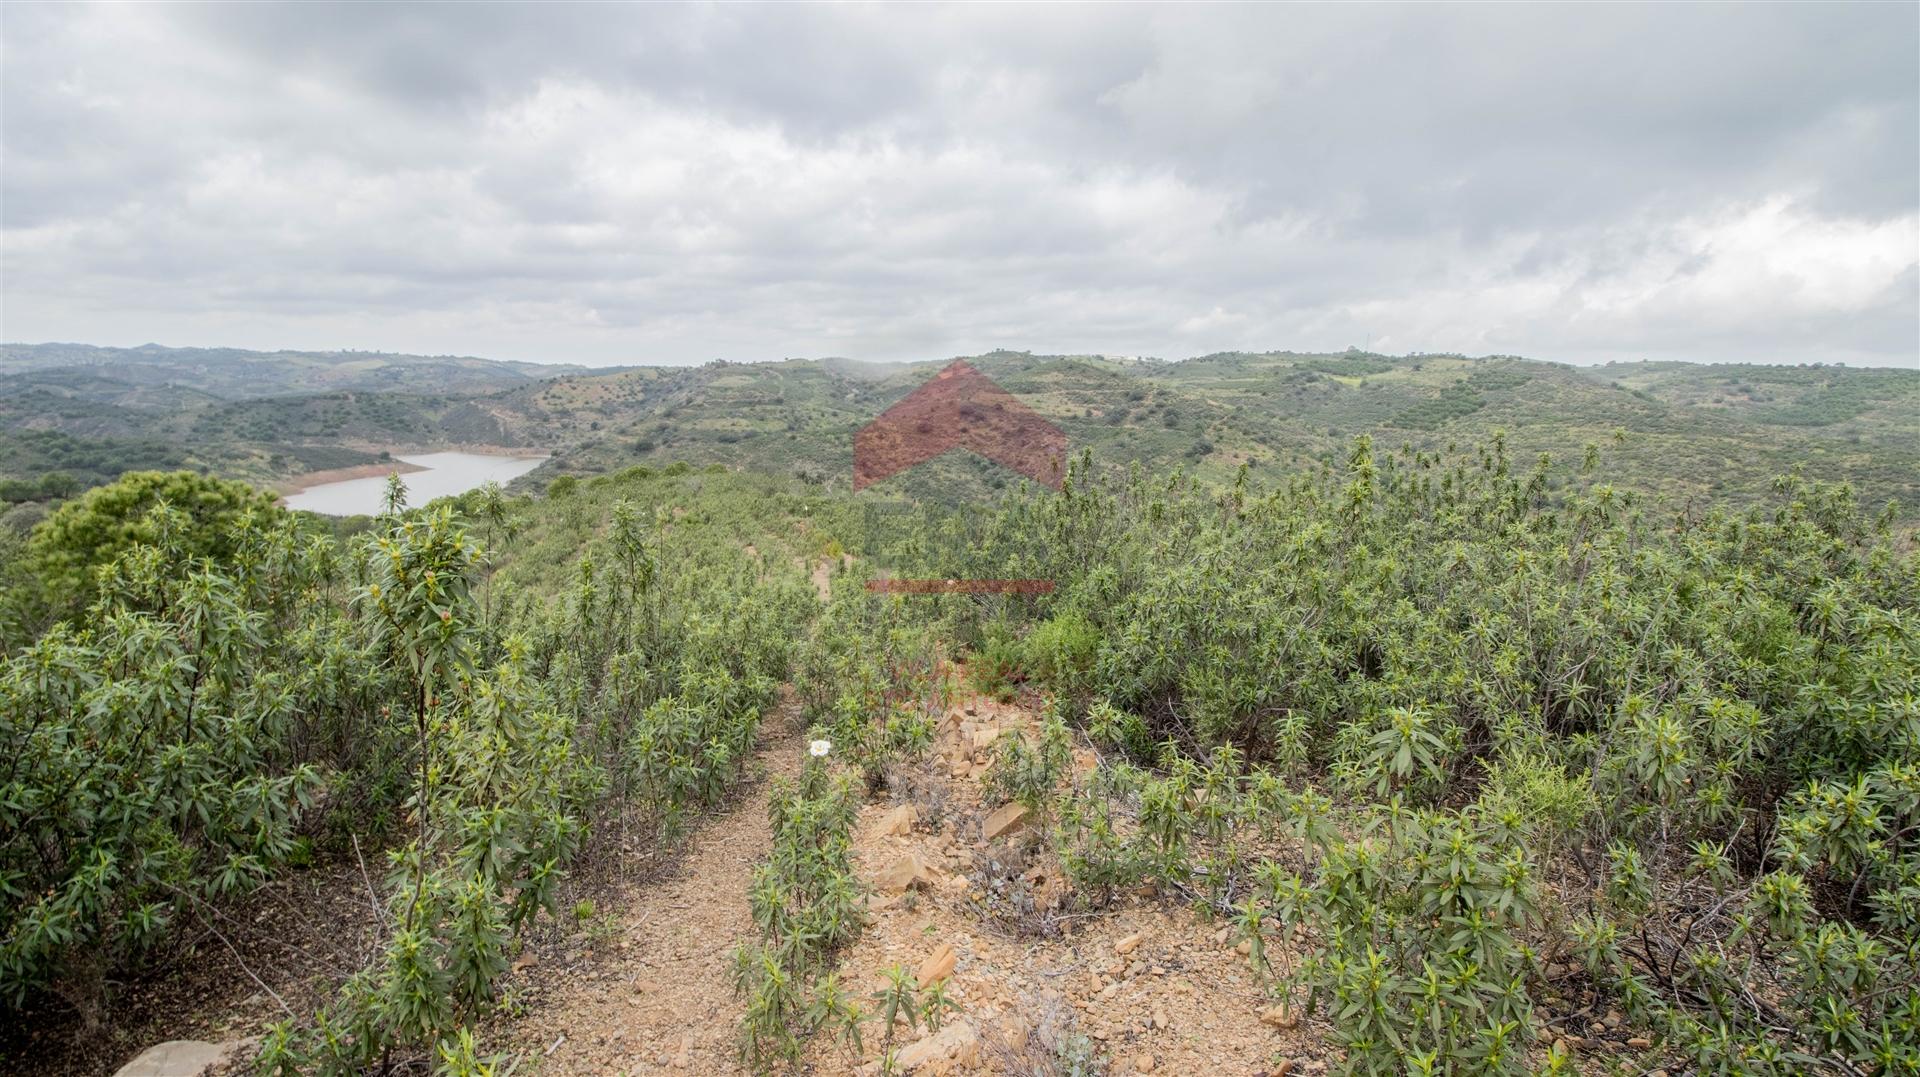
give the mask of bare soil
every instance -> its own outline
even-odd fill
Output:
[[[840,962],[841,983],[864,997],[881,988],[889,965],[916,970],[942,945],[952,946],[958,958],[947,991],[961,1006],[948,1023],[963,1023],[979,1040],[978,1050],[961,1047],[914,1069],[927,1074],[1045,1072],[1040,1060],[1064,1035],[1083,1034],[1110,1063],[1110,1072],[1243,1075],[1304,1074],[1325,1070],[1319,1038],[1307,1025],[1278,1028],[1260,1019],[1273,1002],[1221,926],[1142,894],[1130,894],[1098,912],[1037,911],[1029,916],[994,915],[1010,885],[1043,895],[1064,894],[1057,863],[1043,848],[1038,827],[1023,827],[991,843],[982,839],[983,820],[1000,805],[984,800],[980,779],[991,750],[976,747],[976,732],[1030,728],[1036,723],[1030,708],[966,697],[945,716],[931,761],[901,787],[900,801],[873,803],[863,810],[856,834],[857,869],[870,884],[909,853],[934,869],[938,881],[897,895],[875,886],[869,926]],[[856,1062],[842,1047],[817,1036],[808,1048],[807,1073],[876,1072],[885,1040],[876,1026],[866,1033],[867,1054]],[[917,822],[905,836],[885,832],[894,808],[903,803],[913,806]],[[936,1034],[900,1028],[892,1046],[897,1050]],[[1271,960],[1288,958],[1270,945]]]
[[[871,1022],[860,1058],[827,1036],[814,1036],[795,1072],[807,1074],[873,1073],[886,1049],[900,1053],[924,1040],[913,1073],[1026,1073],[1064,1036],[1080,1034],[1121,1073],[1270,1075],[1316,1073],[1326,1069],[1326,1050],[1310,1023],[1276,1027],[1260,1017],[1273,1001],[1219,925],[1148,895],[1126,895],[1104,911],[1052,913],[1023,922],[995,914],[994,883],[1015,873],[1049,891],[1059,870],[1028,828],[991,843],[981,840],[981,820],[998,805],[983,801],[980,779],[988,752],[974,749],[976,732],[1033,725],[1031,709],[968,696],[947,713],[932,757],[892,783],[896,792],[863,807],[855,832],[855,868],[872,889],[867,930],[840,958],[841,983],[868,1004],[894,963],[914,970],[944,943],[957,953],[948,993],[959,1005],[942,1033],[899,1027],[891,1041]],[[541,948],[535,964],[524,964],[514,987],[515,1010],[488,1030],[488,1049],[507,1053],[525,1074],[741,1074],[736,1054],[742,1003],[731,991],[729,952],[753,933],[745,897],[751,870],[771,848],[764,779],[694,834],[672,875],[630,892],[606,911],[613,922]],[[901,893],[889,892],[875,880],[908,853],[920,856],[938,882]],[[792,773],[805,743],[790,735],[771,740],[756,759],[765,773]],[[918,821],[906,836],[884,832],[896,807],[912,805]]]
[[[283,495],[292,495],[316,486],[362,478],[381,477],[392,473],[405,474],[426,470],[421,466],[396,459],[389,461],[315,471],[291,477],[276,484],[276,489]]]

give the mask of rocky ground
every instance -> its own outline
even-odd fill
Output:
[[[1062,891],[1035,820],[984,799],[980,780],[996,737],[1035,721],[1027,708],[967,696],[945,715],[932,757],[895,776],[889,793],[866,805],[855,828],[855,866],[870,888],[870,922],[859,940],[840,956],[840,982],[868,1004],[896,963],[914,971],[921,988],[941,979],[957,1008],[938,1031],[900,1026],[891,1040],[871,1021],[860,1056],[825,1035],[813,1038],[797,1070],[809,1074],[877,1074],[889,1049],[900,1073],[1053,1073],[1048,1061],[1075,1035],[1115,1073],[1280,1075],[1317,1073],[1328,1067],[1317,1036],[1269,997],[1224,928],[1145,895],[1129,895],[1097,914],[1027,908],[1009,915],[1008,886],[1049,899]],[[632,891],[606,922],[522,959],[514,992],[516,1016],[498,1021],[494,1036],[527,1072],[546,1074],[741,1073],[735,1054],[740,1003],[730,990],[728,953],[753,935],[744,897],[751,868],[770,848],[763,778],[731,810],[696,831],[674,876]],[[764,772],[789,773],[799,765],[803,742],[789,733],[771,740],[756,763]]]
[[[1143,895],[1129,895],[1097,915],[1048,910],[1061,890],[1057,866],[1040,847],[1039,827],[1019,809],[984,801],[980,779],[997,737],[1035,722],[1029,709],[970,696],[949,711],[939,733],[935,756],[919,774],[895,782],[897,799],[869,804],[858,823],[855,852],[860,872],[873,888],[871,923],[841,960],[841,982],[866,994],[883,985],[885,969],[897,963],[915,970],[922,985],[951,968],[948,992],[960,1008],[940,1032],[905,1032],[895,1043],[900,1073],[1052,1073],[1045,1063],[1076,1033],[1117,1073],[1272,1075],[1321,1072],[1327,1068],[1316,1035],[1266,994],[1225,928]],[[868,1031],[866,1057],[854,1060],[839,1046],[816,1038],[807,1055],[808,1073],[877,1072],[883,1043],[878,1028]],[[1010,890],[1039,896],[1038,909],[1009,896]]]

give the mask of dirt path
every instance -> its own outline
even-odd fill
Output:
[[[745,898],[753,867],[772,847],[766,808],[770,775],[797,772],[805,742],[798,734],[780,733],[758,750],[754,766],[766,772],[731,802],[725,813],[699,826],[673,876],[634,889],[619,907],[603,910],[613,928],[570,943],[570,950],[525,969],[524,1015],[504,1027],[525,1073],[556,1074],[744,1073],[734,1058],[740,1006],[732,994],[729,952],[753,932]]]
[[[1034,727],[1032,711],[967,695],[943,717],[935,751],[889,799],[864,806],[855,829],[855,868],[870,892],[868,929],[839,959],[842,984],[865,1003],[894,963],[918,972],[947,948],[954,955],[948,992],[958,1007],[940,1034],[900,1027],[889,1045],[884,1028],[870,1022],[860,1058],[825,1036],[811,1037],[798,1074],[872,1074],[891,1045],[901,1072],[927,1075],[1047,1072],[1063,1040],[1076,1037],[1120,1074],[1141,1072],[1308,1076],[1326,1071],[1324,1049],[1313,1030],[1266,1013],[1272,1001],[1222,927],[1147,894],[1130,894],[1103,911],[1056,916],[1045,931],[1031,915],[1002,915],[1012,887],[1058,894],[1060,869],[1035,827],[1017,827],[989,842],[982,827],[998,805],[984,800],[980,780],[994,738]],[[744,1074],[735,1056],[741,1003],[732,994],[730,950],[753,933],[745,899],[752,870],[771,848],[765,775],[695,831],[674,875],[637,888],[602,913],[600,930],[582,929],[515,977],[519,1015],[496,1024],[496,1044],[518,1057],[520,1074]],[[755,766],[770,774],[795,772],[801,763],[804,739],[782,733],[758,751]],[[885,882],[909,856],[925,867],[922,880],[903,890]]]

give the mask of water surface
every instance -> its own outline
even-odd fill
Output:
[[[466,492],[490,481],[503,484],[538,467],[546,458],[495,455],[459,452],[441,452],[401,456],[395,459],[426,469],[401,474],[407,489],[407,505],[419,506],[439,497]],[[287,508],[335,516],[372,515],[382,508],[387,479],[383,475],[315,485],[285,498]]]

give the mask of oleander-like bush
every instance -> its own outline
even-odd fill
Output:
[[[1148,879],[1228,914],[1310,926],[1313,960],[1290,984],[1327,1009],[1357,1071],[1483,1072],[1568,1063],[1537,1035],[1541,1012],[1617,1007],[1670,1066],[1728,1073],[1913,1072],[1920,1064],[1920,562],[1894,511],[1862,512],[1848,490],[1783,477],[1770,504],[1735,513],[1710,506],[1657,506],[1605,481],[1597,447],[1575,469],[1512,460],[1500,438],[1466,453],[1380,452],[1362,437],[1342,467],[1286,477],[1276,489],[1202,487],[1178,476],[1098,475],[1078,461],[1059,495],[1021,494],[983,524],[970,562],[941,573],[1052,578],[1053,594],[974,616],[1024,621],[1028,669],[1063,701],[1086,700],[1085,733],[1111,757],[1059,807],[1061,854],[1088,897]],[[1282,790],[1256,813],[1306,811],[1320,836],[1274,858],[1264,819],[1232,818],[1261,787]],[[1253,881],[1269,861],[1304,879],[1294,910],[1271,908]],[[1250,763],[1230,797],[1200,788],[1224,748]],[[1096,640],[1090,664],[1052,659],[1089,634]],[[1547,982],[1548,963],[1582,970]]]
[[[743,767],[816,602],[798,572],[757,559],[695,526],[672,527],[670,506],[598,501],[605,532],[577,553],[570,588],[532,591],[497,576],[498,563],[480,540],[512,546],[530,507],[490,492],[424,510],[404,511],[401,486],[374,524],[345,539],[265,503],[190,516],[167,498],[172,486],[138,474],[83,498],[87,512],[140,503],[145,514],[69,550],[75,566],[108,551],[112,559],[83,573],[92,605],[9,656],[0,671],[0,740],[9,756],[0,785],[0,1000],[12,1008],[50,990],[96,1021],[119,974],[172,957],[181,922],[218,918],[221,903],[314,856],[385,856],[377,953],[313,1018],[285,1021],[264,1042],[263,1066],[282,1072],[346,1072],[434,1057],[455,1071],[486,1068],[466,1028],[493,1005],[519,936],[553,907],[570,867],[620,836],[676,840],[694,812],[716,804]],[[67,526],[34,535],[44,558],[71,533]],[[678,484],[652,491],[698,507],[700,491]]]

